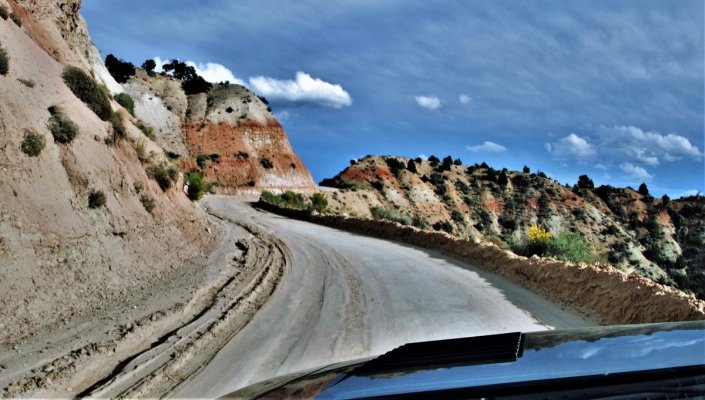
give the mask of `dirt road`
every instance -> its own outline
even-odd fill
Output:
[[[245,221],[271,233],[283,242],[291,253],[292,266],[284,275],[275,292],[244,329],[228,342],[208,365],[172,393],[175,397],[214,397],[226,394],[238,388],[275,376],[334,362],[380,354],[406,342],[419,341],[514,331],[527,331],[584,326],[591,323],[503,279],[433,252],[409,246],[353,234],[253,210],[247,202],[225,197],[210,197],[203,203],[212,215]]]

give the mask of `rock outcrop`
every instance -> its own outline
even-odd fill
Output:
[[[125,90],[135,101],[135,115],[147,125],[154,128],[155,142],[180,159],[180,165],[183,172],[195,170],[202,171],[208,180],[215,184],[214,191],[225,194],[252,193],[263,190],[280,191],[290,189],[306,192],[316,191],[316,186],[308,170],[290,145],[285,131],[273,115],[265,100],[241,85],[225,83],[215,84],[209,92],[186,96],[180,85],[181,81],[164,74],[151,76],[139,69],[137,74],[124,85]]]

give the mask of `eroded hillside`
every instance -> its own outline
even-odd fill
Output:
[[[171,173],[168,187],[158,184],[149,167],[168,169],[169,162],[157,145],[144,141],[144,135],[134,124],[135,120],[112,100],[105,111],[110,118],[102,119],[66,85],[67,66],[74,66],[90,84],[92,74],[109,87],[120,87],[93,64],[91,55],[97,52],[86,35],[85,25],[78,12],[79,1],[12,1],[5,5],[15,17],[0,20],[0,45],[6,52],[9,69],[0,79],[0,163],[2,170],[0,193],[0,318],[2,325],[0,344],[7,346],[50,326],[102,307],[108,302],[148,293],[152,286],[179,274],[209,249],[213,240],[206,217],[179,189],[184,177]],[[144,151],[152,151],[155,155],[147,164],[139,159],[140,142]]]
[[[670,285],[695,292],[700,298],[705,298],[705,274],[703,245],[705,241],[705,197],[699,196],[674,200],[660,199],[633,190],[608,187],[590,188],[590,181],[571,187],[566,187],[540,173],[495,170],[485,164],[465,166],[449,157],[442,161],[386,157],[368,156],[352,164],[334,178],[324,180],[321,185],[336,187],[337,191],[327,192],[330,212],[391,220],[428,229],[442,230],[459,236],[481,238],[518,251],[526,251],[527,232],[531,226],[545,227],[554,237],[564,232],[574,232],[588,244],[589,254],[584,259],[609,263],[626,272],[633,272]]]
[[[195,170],[203,173],[208,180],[214,183],[214,191],[228,194],[259,191],[263,189],[275,191],[292,188],[299,191],[313,191],[316,187],[309,172],[289,143],[286,132],[273,115],[265,99],[242,86],[224,82],[212,85],[212,89],[199,93],[186,95],[182,87],[182,81],[166,74],[149,74],[139,68],[133,76],[124,84],[125,92],[131,96],[135,104],[135,114],[153,134],[153,139],[175,159],[184,173]]]

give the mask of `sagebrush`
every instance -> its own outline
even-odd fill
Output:
[[[147,212],[152,213],[152,212],[155,207],[155,200],[150,196],[146,194],[144,194],[140,196],[140,201],[144,208]]]
[[[134,108],[135,106],[133,98],[128,94],[126,93],[120,93],[114,96],[114,100],[123,107],[132,115],[134,116]]]
[[[19,27],[22,27],[22,21],[20,17],[15,13],[13,12],[9,14],[9,18]]]
[[[201,172],[197,171],[191,171],[186,177],[188,185],[187,194],[190,199],[195,201],[200,199],[204,194],[211,190],[212,184],[206,180]]]
[[[127,138],[127,131],[121,116],[119,112],[113,112],[110,118],[111,123],[113,132],[113,142],[116,143],[120,140]]]
[[[104,192],[100,190],[93,190],[89,193],[88,202],[88,207],[92,209],[103,207],[106,203],[107,200]]]
[[[66,66],[62,75],[63,80],[73,93],[103,120],[106,121],[112,116],[112,111],[108,94],[106,89],[102,88],[96,81],[80,68],[72,66]]]
[[[21,145],[21,150],[29,156],[35,157],[39,155],[45,146],[45,140],[44,136],[37,133],[33,131],[27,131],[24,137],[23,141]]]
[[[50,117],[47,125],[55,141],[55,142],[63,144],[71,143],[75,138],[79,131],[78,126],[67,116],[61,113],[56,113]]]
[[[9,66],[10,60],[9,56],[5,50],[1,47],[0,48],[0,75],[6,76],[9,71]]]

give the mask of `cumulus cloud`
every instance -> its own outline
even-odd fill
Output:
[[[652,175],[650,174],[642,167],[626,162],[627,163],[622,163],[618,166],[622,171],[632,177],[642,179],[651,179]]]
[[[352,97],[338,84],[334,84],[315,78],[304,72],[298,71],[295,80],[281,80],[269,77],[259,76],[249,78],[249,84],[253,90],[273,101],[279,101],[292,104],[304,104],[335,108],[338,109],[352,105]]]
[[[163,70],[163,65],[170,61],[171,60],[163,60],[158,56],[153,58],[156,64],[155,71],[158,72],[162,72]]]
[[[589,143],[586,139],[580,137],[574,133],[571,134],[552,143],[545,143],[545,149],[559,159],[584,158],[590,158],[595,156],[597,152],[594,146]]]
[[[235,77],[233,73],[226,67],[217,63],[208,62],[204,64],[191,61],[187,61],[186,64],[195,68],[197,74],[203,77],[207,82],[215,83],[227,81],[234,84],[245,85],[245,82]]]
[[[441,99],[435,96],[416,96],[415,99],[417,103],[420,107],[426,108],[431,110],[435,110],[441,108]]]
[[[498,153],[506,151],[506,147],[502,145],[489,141],[485,141],[483,144],[474,146],[466,146],[466,150],[475,153]]]
[[[664,134],[654,131],[645,131],[635,126],[616,126],[612,127],[602,127],[597,131],[600,139],[600,147],[606,152],[629,160],[633,162],[650,166],[656,166],[664,162],[671,162],[686,158],[698,160],[703,159],[703,153],[685,137],[674,133]]]
[[[211,62],[199,63],[192,61],[185,61],[185,64],[194,67],[197,74],[201,76],[207,81],[213,83],[228,81],[231,83],[239,84],[244,86],[245,82],[235,77],[231,70],[221,64]],[[163,60],[158,56],[153,58],[156,64],[155,72],[163,72],[163,65],[171,61],[167,59]]]
[[[465,94],[461,94],[458,99],[461,104],[466,105],[471,103],[472,102],[472,98],[469,95]]]
[[[428,158],[428,156],[424,154],[420,154],[416,157],[423,159],[423,160],[427,160]]]

